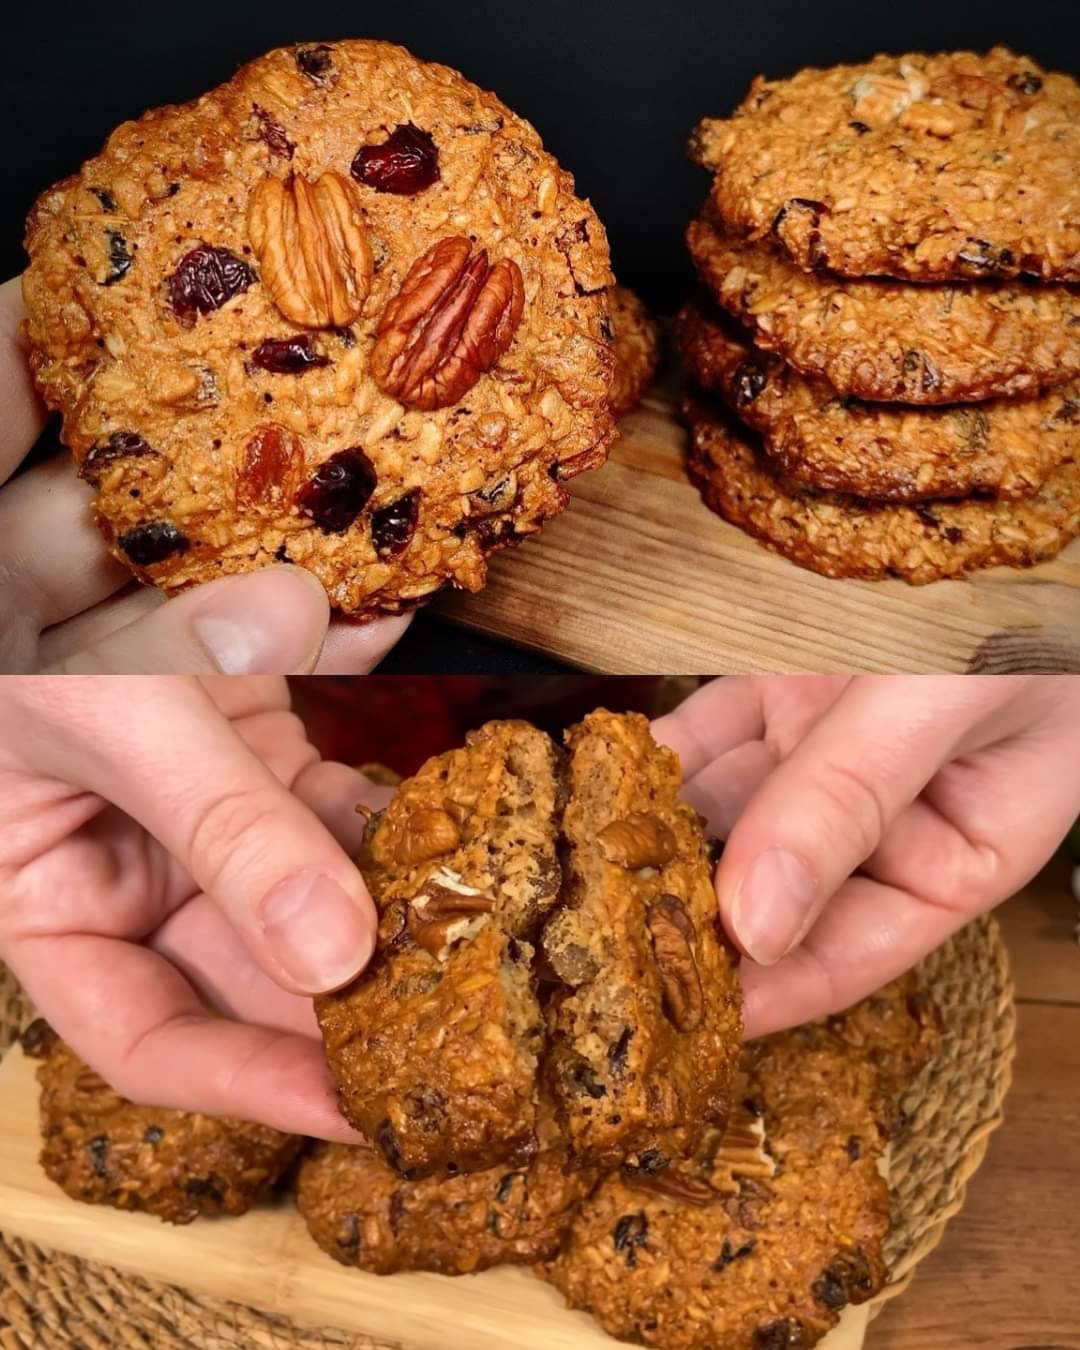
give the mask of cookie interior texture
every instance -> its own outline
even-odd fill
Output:
[[[611,276],[604,228],[530,125],[456,72],[379,41],[345,41],[284,47],[246,65],[228,82],[190,104],[157,109],[116,129],[100,154],[40,197],[27,224],[26,327],[36,385],[49,408],[57,409],[81,475],[96,487],[95,515],[112,552],[142,578],[168,590],[281,561],[301,564],[319,577],[335,607],[361,617],[410,608],[446,584],[475,590],[485,582],[485,555],[535,530],[568,501],[563,479],[603,463],[613,430],[610,401],[613,362],[607,307]]]
[[[171,1223],[186,1224],[203,1215],[241,1215],[286,1172],[302,1146],[302,1139],[262,1125],[170,1109],[135,1105],[115,1092],[39,1019],[28,1027],[21,1038],[25,1053],[42,1060],[36,1073],[41,1087],[40,1116],[43,1142],[40,1160],[45,1174],[75,1200],[149,1212]]]
[[[574,1168],[614,1164],[648,1154],[654,1166],[693,1141],[707,1122],[722,1120],[741,1036],[740,1001],[734,960],[712,920],[715,908],[705,836],[696,814],[676,799],[680,778],[677,757],[653,744],[644,717],[596,712],[567,734],[567,764],[546,735],[523,723],[491,723],[469,737],[464,748],[430,760],[371,825],[360,862],[380,912],[380,940],[372,965],[348,988],[315,1001],[343,1112],[380,1149],[386,1161],[408,1179],[524,1163],[537,1149],[537,1107],[542,1083],[550,1091]]]

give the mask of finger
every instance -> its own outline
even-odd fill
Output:
[[[29,370],[27,348],[19,328],[25,315],[19,277],[0,284],[0,406],[4,412],[4,428],[0,448],[0,483],[10,476],[29,450],[44,426],[46,419],[45,410],[34,392]]]
[[[247,747],[196,680],[100,679],[10,681],[5,709],[16,754],[30,755],[39,771],[97,793],[139,822],[164,848],[188,893],[204,890],[221,906],[264,971],[292,992],[311,994],[343,985],[364,967],[373,949],[375,915],[360,872],[311,810],[296,798]],[[175,877],[160,888],[171,895],[182,882]]]
[[[136,1102],[261,1122],[281,1130],[353,1143],[360,1140],[338,1113],[333,1083],[318,1040],[209,1015],[180,973],[157,953],[138,945],[92,935],[29,939],[14,945],[10,964],[40,1010],[65,1041],[122,1095]]]
[[[981,911],[964,905],[944,907],[866,878],[854,877],[842,886],[804,941],[777,964],[766,967],[744,959],[739,970],[744,992],[744,1028],[748,1039],[845,1009],[908,970]]]
[[[863,679],[851,683],[753,797],[732,831],[717,873],[719,903],[728,928],[745,953],[763,965],[778,961],[802,938],[834,891],[878,848],[890,823],[913,801],[971,730],[1015,691],[999,681],[971,681],[963,678]]]
[[[332,762],[320,762],[306,769],[293,784],[294,795],[310,807],[351,856],[358,852],[362,843],[367,821],[371,812],[381,810],[393,797],[394,789],[374,784],[361,774],[345,765]]]
[[[697,691],[671,712],[653,722],[652,734],[658,742],[671,748],[679,755],[685,780],[691,778],[716,758],[746,741],[759,740],[764,736],[765,728],[759,685],[751,677],[720,677]]]
[[[167,601],[164,593],[155,588],[133,582],[129,579],[128,585],[91,608],[49,628],[40,634],[37,646],[38,659],[34,668],[47,668],[59,664],[82,649],[101,641],[119,629],[144,617]]]
[[[363,674],[372,671],[402,637],[413,617],[411,612],[403,615],[389,616],[363,623],[338,616],[331,622],[315,673],[321,675],[350,674]]]
[[[316,667],[325,633],[329,613],[325,592],[312,575],[300,568],[285,565],[223,578],[185,592],[131,624],[54,663],[47,673],[80,674],[205,674],[308,673]]]
[[[89,507],[93,490],[77,479],[65,457],[57,456],[23,474],[0,492],[0,547],[9,584],[20,588],[23,603],[39,629],[57,624],[95,605],[130,581],[130,573],[110,557],[91,518]]]
[[[750,741],[729,751],[710,763],[683,786],[681,795],[707,820],[711,833],[726,841],[748,802],[778,764],[776,754],[763,741]]]

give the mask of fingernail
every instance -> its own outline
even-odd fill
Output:
[[[300,569],[278,567],[212,583],[204,593],[195,592],[195,611],[190,620],[193,633],[222,674],[291,673],[306,669],[318,651],[326,625],[326,600],[316,582]]]
[[[278,883],[263,899],[257,915],[272,955],[287,975],[304,990],[314,993],[336,989],[354,977],[368,961],[373,948],[373,931],[358,903],[332,878],[313,872],[301,872]]]
[[[814,879],[801,861],[792,854],[779,850],[768,850],[757,857],[749,867],[732,901],[731,917],[734,933],[747,955],[760,964],[771,965],[782,959],[799,939],[813,914],[817,889]]]

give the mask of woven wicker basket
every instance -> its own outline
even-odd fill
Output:
[[[1002,1103],[1010,1081],[1015,1039],[1015,1018],[1007,958],[996,923],[987,917],[970,925],[920,966],[920,981],[941,1009],[944,1027],[941,1049],[904,1102],[907,1124],[892,1150],[893,1227],[887,1250],[891,1278],[877,1305],[905,1290],[919,1262],[936,1246],[949,1219],[962,1207],[967,1182],[983,1160],[989,1135],[1000,1121]],[[252,1350],[401,1350],[384,1341],[328,1328],[310,1329],[232,1302],[199,1297],[0,1234],[0,1346],[5,1350],[114,1350]],[[29,1017],[29,1007],[12,977],[0,966],[0,1055]]]

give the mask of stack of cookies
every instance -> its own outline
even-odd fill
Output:
[[[875,58],[863,65],[804,71],[787,80],[757,79],[733,117],[700,123],[690,152],[716,175],[706,207],[688,231],[688,244],[707,296],[679,315],[683,359],[698,388],[685,407],[692,434],[690,470],[709,507],[794,561],[826,575],[930,581],[997,564],[1024,566],[1053,556],[1080,531],[1080,177],[1080,87],[998,47],[984,56],[968,53]]]

